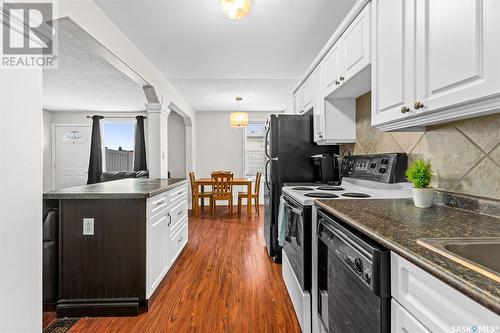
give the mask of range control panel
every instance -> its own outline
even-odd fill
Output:
[[[389,153],[387,154],[359,155],[353,155],[345,157],[343,161],[343,176],[348,177],[388,183],[406,182],[405,173],[407,169],[407,162],[408,158],[406,153]]]

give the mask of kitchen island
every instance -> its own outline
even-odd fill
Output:
[[[58,317],[104,316],[138,315],[141,308],[147,309],[156,289],[172,266],[186,244],[188,239],[188,197],[187,181],[183,179],[158,179],[134,178],[63,189],[44,193],[45,208],[58,208],[58,288],[56,310]]]

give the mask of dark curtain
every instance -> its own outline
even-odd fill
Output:
[[[88,171],[88,179],[87,184],[92,184],[101,182],[102,168],[102,152],[101,141],[100,120],[104,117],[95,115],[92,118],[93,121],[92,130],[91,144],[90,159]]]
[[[134,161],[134,171],[143,171],[147,170],[146,155],[145,135],[144,130],[144,122],[145,116],[137,116],[136,119],[137,121],[135,129],[135,138]]]

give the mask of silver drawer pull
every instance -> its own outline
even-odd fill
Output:
[[[181,209],[178,213],[178,216],[182,214],[183,212]]]
[[[163,200],[160,201],[155,204],[158,206],[165,204],[165,201]]]
[[[179,244],[183,239],[183,237],[181,236],[178,241]]]
[[[170,214],[171,213],[167,213],[168,218],[169,216],[169,221],[167,225],[169,228],[172,222],[172,218]]]

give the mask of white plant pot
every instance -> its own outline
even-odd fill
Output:
[[[412,188],[413,200],[416,207],[421,208],[428,208],[432,206],[434,198],[434,189],[432,188]]]

